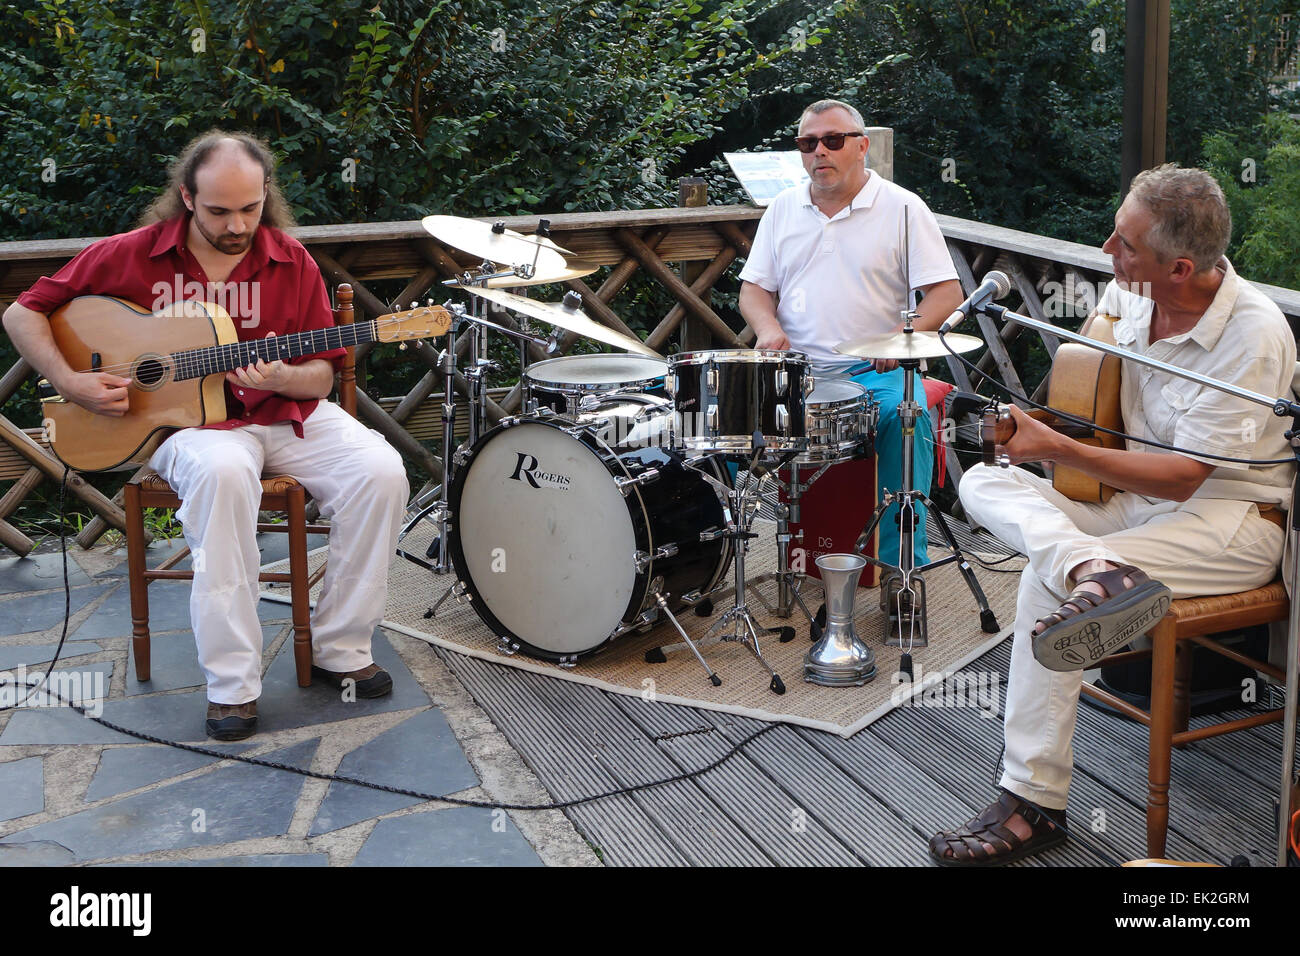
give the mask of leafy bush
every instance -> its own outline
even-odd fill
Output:
[[[1233,217],[1233,243],[1228,253],[1239,273],[1253,280],[1294,289],[1300,287],[1300,231],[1296,227],[1297,213],[1300,209],[1300,120],[1286,114],[1272,114],[1248,137],[1234,138],[1224,134],[1213,134],[1204,141],[1208,168],[1223,186]]]

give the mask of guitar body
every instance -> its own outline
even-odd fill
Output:
[[[100,415],[57,397],[42,402],[52,451],[70,468],[83,471],[111,470],[142,465],[173,429],[225,421],[224,372],[175,382],[171,353],[238,342],[232,319],[219,305],[186,301],[155,313],[126,301],[106,296],[85,296],[74,299],[50,315],[50,326],[57,347],[74,370],[82,371],[99,369],[134,380],[128,389],[129,410],[122,418]]]
[[[1076,343],[1062,343],[1056,352],[1049,382],[1047,404],[1054,409],[1116,431],[1123,431],[1123,420],[1120,402],[1121,362],[1119,358]],[[1104,504],[1117,490],[1076,469],[1057,465],[1052,470],[1053,489],[1071,500]],[[996,447],[1006,443],[1015,433],[1015,420],[1003,409],[986,411],[981,422],[981,441],[985,465],[1007,464],[996,455]],[[1058,420],[1050,413],[1034,410],[1029,415],[1079,442],[1096,447],[1124,448],[1124,439]],[[1111,326],[1115,317],[1096,314],[1082,330],[1082,334],[1109,344],[1115,344]]]

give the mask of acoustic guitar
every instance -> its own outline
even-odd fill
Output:
[[[82,471],[105,471],[144,463],[173,429],[226,421],[224,373],[260,360],[268,362],[318,354],[367,342],[403,342],[446,333],[452,316],[438,305],[418,308],[361,322],[304,332],[239,341],[232,318],[217,304],[188,301],[154,312],[124,300],[106,296],[82,296],[70,301],[48,317],[55,344],[71,367],[80,371],[101,371],[129,378],[129,410],[122,418],[97,414],[63,398],[45,379],[38,387],[51,449],[68,467]]]
[[[1120,401],[1120,358],[1076,343],[1062,343],[1057,350],[1050,375],[1047,404],[1060,411],[1115,431],[1124,430]],[[1015,434],[1016,424],[1006,407],[1000,405],[984,410],[980,425],[980,442],[984,464],[1007,465],[1007,459],[997,453],[997,447],[1006,443]],[[1052,474],[1053,489],[1074,501],[1105,503],[1117,490],[1074,468],[1056,465]],[[1124,448],[1123,438],[1056,418],[1050,413],[1031,409],[1029,415],[1077,441],[1096,447]],[[1116,317],[1098,313],[1084,328],[1083,335],[1114,345],[1112,325]]]

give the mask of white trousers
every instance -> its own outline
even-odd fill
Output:
[[[1285,535],[1280,527],[1260,517],[1257,507],[1250,503],[1209,499],[1152,502],[1136,494],[1118,492],[1105,504],[1077,503],[1055,492],[1050,482],[1025,470],[977,465],[963,475],[958,493],[971,518],[1030,559],[1020,579],[1004,724],[1006,747],[1002,787],[1046,809],[1065,809],[1073,765],[1072,744],[1083,672],[1055,672],[1041,666],[1033,657],[1031,638],[1036,621],[1056,610],[1071,590],[1067,575],[1080,564],[1095,558],[1136,566],[1171,589],[1174,598],[1230,593],[1262,586],[1277,576]]]
[[[331,521],[329,562],[318,603],[311,620],[314,664],[341,673],[372,664],[371,636],[383,613],[387,591],[387,572],[410,491],[401,457],[378,433],[366,428],[334,404],[322,401],[303,424],[304,438],[297,438],[290,424],[248,425],[229,430],[184,429],[167,439],[149,462],[183,500],[177,514],[192,552],[195,572],[190,603],[192,625],[211,703],[240,704],[261,696],[262,632],[257,610],[260,555],[256,537],[261,475],[292,475],[319,504],[321,517]]]

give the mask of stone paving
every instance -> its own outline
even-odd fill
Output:
[[[140,741],[57,705],[0,710],[0,866],[119,865],[249,866],[600,865],[596,856],[561,812],[462,807]],[[78,688],[105,720],[141,733],[328,774],[338,774],[409,790],[486,802],[541,804],[551,799],[517,754],[425,643],[380,628],[374,636],[374,656],[395,678],[391,697],[347,702],[335,688],[296,686],[288,606],[263,600],[264,680],[257,736],[238,743],[216,744],[203,736],[206,697],[189,626],[188,583],[163,581],[151,585],[152,681],[138,682],[131,657],[129,597],[122,551],[103,546],[87,553],[74,546],[68,552],[71,611],[67,639],[50,685],[67,694]],[[12,705],[16,679],[43,675],[58,645],[65,609],[62,559],[57,549],[25,558],[0,557],[0,691]],[[282,558],[284,535],[265,535],[263,561]],[[152,564],[181,544],[177,540],[154,546]]]

